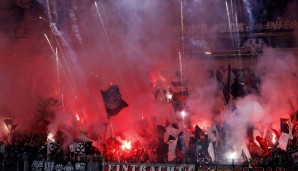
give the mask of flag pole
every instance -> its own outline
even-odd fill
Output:
[[[111,121],[110,120],[110,115],[108,111],[107,110],[106,105],[105,107],[106,111],[106,115],[108,118],[108,125],[109,125],[111,129],[113,139],[115,137],[114,134],[114,132]],[[103,91],[101,91],[102,97],[103,95]],[[103,100],[104,101],[104,97]],[[112,86],[112,83],[111,84]],[[104,103],[105,103],[106,102],[104,102]]]
[[[108,122],[110,126],[112,133],[113,139],[115,137],[114,134],[114,132],[111,121],[110,122],[110,117],[108,117]]]
[[[105,107],[109,125],[110,125],[113,137],[114,137],[114,132],[110,118],[110,116],[113,116],[119,113],[123,108],[128,106],[128,104],[121,98],[121,94],[118,85],[112,85],[109,89],[105,91],[101,91],[102,96]]]
[[[115,137],[114,132],[110,119],[109,115],[107,115],[108,117],[108,123],[110,126],[112,134],[112,138],[114,138]],[[108,159],[107,160],[111,159],[110,158],[110,156],[109,147],[105,136],[105,143],[107,151],[107,157]]]

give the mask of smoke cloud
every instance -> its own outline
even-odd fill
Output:
[[[297,96],[297,56],[289,52],[271,49],[267,49],[257,61],[255,68],[262,81],[260,96],[252,95],[234,101],[237,111],[228,110],[219,114],[213,111],[216,104],[218,86],[214,77],[210,78],[209,73],[217,63],[211,59],[207,62],[184,55],[181,49],[180,3],[169,1],[152,0],[148,1],[130,0],[100,1],[81,1],[75,0],[70,2],[54,1],[35,1],[34,10],[27,10],[25,17],[17,23],[26,27],[24,39],[14,39],[8,38],[0,40],[0,48],[3,53],[0,57],[0,111],[2,117],[14,117],[19,129],[25,131],[33,131],[35,126],[29,123],[35,119],[39,97],[49,98],[54,96],[64,108],[56,112],[56,116],[48,128],[48,132],[54,132],[60,129],[72,137],[80,135],[80,129],[85,131],[97,138],[103,134],[103,129],[98,129],[101,124],[108,121],[100,90],[106,90],[112,84],[119,85],[122,98],[130,105],[110,120],[114,134],[135,140],[139,138],[139,130],[148,128],[147,137],[152,136],[156,124],[164,124],[166,120],[175,121],[175,113],[172,108],[171,104],[164,104],[155,99],[153,94],[156,88],[166,89],[175,76],[175,72],[182,66],[184,78],[189,90],[189,96],[187,104],[187,113],[191,123],[198,124],[204,128],[212,125],[219,115],[226,120],[232,129],[231,141],[239,137],[245,142],[246,131],[249,126],[265,125],[277,127],[280,117],[293,113],[293,106],[297,110],[298,103]],[[215,1],[205,2],[198,0],[194,0],[191,6],[184,5],[185,22],[205,23],[210,24],[227,21],[227,13],[224,2]],[[212,49],[221,43],[216,35],[208,40],[201,38],[191,39],[196,48],[207,49]],[[1,36],[6,35],[7,31],[1,30]],[[182,55],[182,60],[179,60],[179,51]],[[195,6],[197,12],[193,14]],[[194,16],[200,16],[196,20]]]

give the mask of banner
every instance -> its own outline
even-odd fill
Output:
[[[83,162],[79,163],[76,163],[75,166],[75,170],[78,171],[85,171],[86,169],[86,163],[81,163]]]
[[[85,153],[85,144],[82,140],[81,142],[73,142],[69,144],[69,148],[70,152],[72,152],[80,155],[84,155]]]
[[[298,169],[292,167],[288,168],[280,167],[260,166],[242,165],[216,165],[182,164],[163,164],[155,163],[157,164],[149,163],[97,163],[100,165],[104,166],[104,169],[100,168],[92,169],[92,171],[252,171],[294,171]],[[88,167],[94,163],[88,162],[90,163],[78,162],[73,164],[69,161],[67,164],[55,163],[51,161],[33,161],[32,166],[32,171],[51,171],[49,170],[56,171],[85,171],[89,170]]]
[[[42,171],[43,169],[43,161],[33,161],[32,166],[31,164],[32,168],[32,171]]]
[[[86,171],[87,165],[86,163],[82,162],[78,162],[73,165],[71,162],[68,162],[67,164],[57,163],[53,162],[55,161],[40,161],[34,160],[31,165],[32,169],[32,171],[75,171],[73,170],[80,171]]]
[[[53,161],[45,161],[44,164],[44,170],[47,171],[53,171],[55,166],[55,162]]]
[[[277,167],[256,166],[252,167],[248,165],[247,166],[243,165],[215,165],[183,164],[146,164],[124,163],[107,163],[105,166],[104,171],[157,171],[292,171],[296,170],[295,168],[291,168]]]
[[[298,28],[298,20],[277,20],[275,21],[270,21],[262,23],[246,23],[242,22],[238,23],[220,23],[212,25],[202,24],[196,24],[188,25],[184,27],[184,34],[187,35],[201,34],[216,33],[223,33],[238,32],[243,33],[260,32],[281,31],[290,31],[297,30]],[[175,28],[176,32],[182,28]]]

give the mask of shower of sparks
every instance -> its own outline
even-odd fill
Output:
[[[249,17],[250,22],[253,23],[254,23],[254,18],[253,20],[252,12],[250,8],[250,2],[247,1],[249,0],[242,0],[244,1],[244,5]]]
[[[47,35],[44,33],[44,35],[49,45],[51,50],[52,50],[53,54],[55,54],[55,51]]]
[[[234,10],[234,7],[233,0],[230,0],[230,4],[228,4],[228,0],[226,0],[225,3],[227,16],[228,20],[228,24],[230,35],[231,37],[233,50],[234,50],[238,51],[237,56],[240,58],[239,63],[239,67],[242,68],[242,62],[240,53],[239,48],[240,50],[240,44],[239,31],[238,20],[237,11]],[[236,57],[236,52],[234,52],[234,56]],[[236,32],[235,30],[234,26],[235,28],[236,26]]]
[[[230,12],[229,8],[228,3],[229,2],[225,1],[226,6],[226,10],[228,19],[228,24],[230,32],[230,35],[233,41],[232,25],[230,24],[232,23],[231,19]],[[232,41],[233,48],[236,48],[234,46],[234,42]]]
[[[99,17],[104,33],[107,40],[108,47],[110,52],[112,56],[111,60],[112,60],[113,63],[117,66],[118,66],[118,64],[115,53],[114,52],[110,38],[108,32],[106,28],[106,25],[103,19],[104,15],[101,15],[100,10],[96,1],[95,0],[94,4],[96,8],[96,12],[98,17]],[[120,82],[125,82],[122,79],[120,71],[117,68],[116,72],[116,74],[119,78],[120,76],[119,81]],[[123,92],[127,92],[127,91],[125,87],[122,88]],[[125,93],[127,94],[129,93]]]
[[[38,18],[40,19],[48,22],[49,26],[49,29],[54,40],[55,45],[57,46],[60,51],[58,52],[60,53],[62,57],[62,61],[60,60],[59,62],[61,69],[64,72],[62,73],[66,73],[72,82],[75,82],[73,75],[73,72],[71,71],[69,62],[63,53],[63,50],[60,44],[62,44],[62,46],[68,48],[70,53],[69,57],[72,63],[70,64],[73,65],[79,71],[81,71],[77,63],[76,53],[72,50],[71,46],[68,41],[64,38],[63,33],[61,30],[59,30],[57,25],[53,20],[52,14],[56,14],[57,10],[55,5],[52,6],[52,10],[51,7],[50,2],[51,1],[47,0],[48,18],[48,20],[45,19],[41,17]],[[55,51],[53,49],[55,48],[51,48],[53,53],[56,57],[57,58]],[[49,40],[46,36],[48,43],[49,41]],[[49,44],[53,45],[50,43],[49,43]],[[50,12],[53,11],[55,12]]]
[[[56,48],[55,58],[56,60],[56,67],[57,73],[56,71],[58,80],[60,83],[60,68],[59,70],[60,66],[59,68],[60,65],[58,53],[58,49]]]
[[[231,19],[230,12],[227,0],[225,2],[226,6],[226,10],[228,19],[228,24],[230,32],[230,35],[233,41],[232,25],[230,24],[232,23]],[[232,41],[233,48],[236,48],[234,46],[234,42]]]
[[[240,41],[239,30],[238,19],[237,12],[235,12],[235,19],[236,33],[236,45],[238,52],[238,56],[240,60],[239,61],[240,68],[242,68],[242,62],[241,58],[240,49],[241,48],[240,45]]]
[[[182,56],[180,51],[179,54],[179,65],[180,79],[182,80],[180,80],[183,84],[183,61]]]
[[[180,6],[180,10],[181,24],[181,34],[182,48],[182,52],[184,55],[184,47],[185,49],[184,44],[184,24],[183,9],[183,4],[182,0]]]
[[[44,32],[44,35],[47,41],[52,52],[55,57],[56,70],[56,74],[58,82],[59,85],[61,82],[60,72],[60,68],[61,64],[60,63],[58,49],[56,46],[55,50],[51,42],[46,34]]]
[[[48,12],[48,18],[49,22],[51,22],[52,18],[51,20],[51,12],[49,11],[51,11],[50,7],[49,0],[47,0],[47,4]],[[49,23],[49,24],[50,24],[51,23]]]
[[[111,41],[107,31],[106,28],[105,24],[102,18],[102,14],[101,16],[100,11],[99,9],[96,1],[94,2],[95,4],[96,10],[99,18],[101,22],[105,35],[108,41],[108,45],[112,54],[113,59],[115,59],[115,55],[113,49],[111,45]]]

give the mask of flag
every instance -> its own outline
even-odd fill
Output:
[[[289,133],[289,127],[288,122],[289,124],[289,119],[284,118],[280,118],[280,128],[281,132],[288,133]]]
[[[184,90],[186,91],[178,92],[174,92],[172,98],[172,105],[175,112],[178,111],[182,111],[186,104],[186,102],[188,95],[188,90]]]
[[[169,139],[165,142],[168,142],[172,140],[176,140],[178,138],[171,135],[169,135],[168,138]]]
[[[164,142],[166,142],[167,144],[168,141],[177,139],[178,136],[181,131],[178,126],[178,128],[177,129],[177,124],[173,124],[169,125],[169,126],[165,128],[164,138]]]
[[[157,129],[158,135],[163,137],[165,132],[166,132],[166,131],[165,127],[161,125],[157,125]]]
[[[263,151],[265,151],[260,155],[263,157],[265,157],[269,155],[269,151],[268,146],[266,139],[259,136],[256,136],[256,139]]]
[[[62,103],[58,101],[58,100],[53,97],[48,98],[40,97],[39,98],[37,104],[37,110],[36,108],[37,114],[42,115],[48,115],[54,112],[55,112],[59,111],[63,109],[63,107]]]
[[[14,130],[17,126],[18,125],[14,123],[13,119],[10,118],[4,119],[4,122],[8,129],[10,126],[11,130]]]
[[[186,90],[187,89],[186,84],[186,82],[181,74],[181,72],[180,71],[176,71],[175,74],[175,78],[174,76],[171,80],[171,84],[170,85],[171,89],[175,92],[181,92]]]
[[[178,124],[174,123],[172,124],[171,124],[165,128],[164,138],[164,142],[168,144],[168,161],[171,161],[175,159],[176,157],[176,150],[178,139],[178,137],[181,132],[181,130],[179,128]],[[159,128],[161,129],[163,128]],[[163,130],[159,130],[161,131]]]
[[[213,142],[210,142],[208,148],[208,152],[212,160],[212,163],[215,159],[215,155],[214,151]]]
[[[188,89],[186,85],[186,83],[183,78],[181,71],[177,70],[175,73],[175,77],[172,78],[170,86],[170,90],[173,92],[172,97],[172,105],[175,112],[178,111],[182,111],[186,104],[186,102],[188,95]]]
[[[175,79],[171,81],[172,86],[177,87],[182,87],[186,85],[179,79]]]
[[[289,125],[289,139],[291,139],[292,141],[293,137],[293,124],[290,120]]]
[[[217,131],[216,125],[211,126],[213,127],[208,127],[206,131],[206,132],[208,136],[213,142],[217,141],[221,141],[218,130]]]
[[[101,92],[105,106],[108,117],[117,115],[122,109],[128,106],[128,105],[121,97],[120,91],[118,85],[112,85],[109,89],[105,91],[101,91]]]
[[[282,150],[286,151],[289,138],[289,134],[282,132],[280,137],[278,141],[278,143],[279,143],[277,147],[281,148]]]
[[[251,155],[247,146],[245,143],[246,142],[243,142],[242,147],[242,149],[247,159],[250,161],[251,157]]]
[[[280,133],[275,129],[271,128],[274,133],[275,134],[277,139],[281,138],[280,137]]]
[[[172,140],[166,143],[169,145],[168,150],[168,161],[173,161],[176,157],[176,151],[177,143],[178,139],[174,139],[176,140]]]
[[[230,90],[231,82],[230,84],[231,76],[231,68],[229,63],[228,67],[228,71],[227,82],[226,86],[225,84],[224,87],[223,91],[226,103],[227,104],[229,103],[230,99]]]
[[[178,123],[172,123],[172,127],[176,129],[179,129],[179,127]]]
[[[166,97],[165,98],[166,90],[159,89],[155,91],[154,94],[155,99],[165,99]]]
[[[190,137],[192,136],[191,132],[185,129],[183,132],[183,136],[185,143],[186,147],[188,147],[190,141]]]
[[[166,90],[159,89],[155,91],[154,94],[155,99],[159,100],[160,102],[165,103],[167,102],[167,100],[166,96],[167,90]]]
[[[256,139],[257,136],[261,136],[260,131],[258,129],[254,129],[253,132],[253,139],[255,144],[259,146],[260,146],[257,140]]]
[[[7,127],[9,127],[13,125],[13,120],[9,118],[5,119],[4,118],[4,123],[5,123]]]
[[[186,152],[186,144],[184,136],[184,132],[180,132],[178,136],[176,151],[176,156],[180,159],[182,159],[184,156]]]

